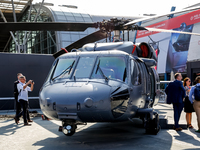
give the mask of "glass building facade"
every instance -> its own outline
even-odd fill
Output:
[[[52,54],[58,51],[62,48],[64,48],[74,42],[100,29],[91,28],[87,28],[84,32],[54,31],[33,31],[29,34],[29,32],[21,31],[15,33],[15,37],[19,40],[17,42],[21,44],[25,43],[25,39],[24,36],[30,35],[29,36],[26,45],[24,46],[26,50],[26,51],[21,50],[23,51],[20,52],[27,53],[50,54]],[[112,18],[115,16],[99,16],[91,15],[81,10],[74,6],[69,6],[65,5],[59,6],[48,6],[44,5],[41,9],[39,15],[36,20],[38,21],[36,22],[99,22],[103,20],[103,19],[107,20]],[[23,15],[20,21],[21,22],[34,22],[36,16],[39,10],[40,4],[32,5],[32,9],[29,8]],[[15,43],[13,39],[9,45],[9,52],[13,53],[17,53],[17,48]],[[134,32],[130,31],[129,34],[130,35],[130,39],[129,40],[133,41],[134,36]],[[125,40],[127,39],[126,36],[127,32],[125,32]],[[123,16],[119,17],[117,18],[127,18]],[[100,41],[102,42],[106,41],[105,39]],[[126,19],[131,19],[130,17]]]

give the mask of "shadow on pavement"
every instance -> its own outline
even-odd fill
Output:
[[[77,131],[73,136],[65,136],[62,132],[58,132],[58,126],[51,121],[42,121],[38,119],[33,121],[38,124],[49,131],[50,131],[59,136],[59,137],[55,138],[51,138],[47,137],[45,140],[39,141],[33,144],[35,146],[43,146],[40,150],[47,150],[60,149],[58,150],[67,149],[74,149],[78,150],[87,149],[103,149],[107,150],[116,149],[114,150],[123,149],[134,149],[143,150],[145,149],[156,150],[160,149],[165,150],[170,150],[172,143],[172,138],[170,134],[166,132],[166,130],[161,131],[158,135],[149,135],[145,134],[145,130],[142,126],[142,122],[139,120],[134,120],[134,123],[130,122],[114,123],[100,123],[94,124],[87,128],[81,130],[82,126],[78,126]]]
[[[0,129],[0,135],[11,136],[9,135],[15,134],[16,130],[24,126],[16,125],[16,124],[14,120],[15,119],[10,119],[8,120],[4,120],[2,121],[1,119],[1,123],[10,121],[11,123],[11,121],[14,122],[10,124],[2,127]]]
[[[179,141],[194,145],[195,146],[200,146],[200,144],[199,140],[196,139],[192,136],[183,132],[176,132],[180,135],[176,136],[174,136],[176,140],[180,140]],[[192,131],[190,130],[193,134],[195,132],[194,128]]]

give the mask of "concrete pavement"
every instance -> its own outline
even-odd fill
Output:
[[[16,126],[12,118],[0,118],[0,150],[8,150],[12,149],[19,150],[35,150],[39,149],[44,150],[65,149],[88,150],[92,149],[98,150],[102,149],[107,150],[131,150],[129,149],[142,150],[146,149],[149,150],[191,150],[200,149],[200,133],[196,133],[195,130],[197,127],[196,115],[197,114],[193,113],[193,118],[192,123],[195,129],[185,129],[179,132],[172,129],[163,129],[156,135],[149,135],[145,134],[145,129],[141,127],[142,122],[138,119],[134,119],[134,123],[130,122],[116,123],[89,123],[86,125],[79,125],[75,134],[71,137],[65,136],[62,132],[58,132],[58,128],[61,122],[52,120],[48,121],[46,120],[42,120],[41,117],[34,117],[33,120],[32,126],[23,126],[23,122]],[[159,115],[166,115],[168,119],[168,124],[173,124],[173,116],[172,105],[163,104],[159,104],[154,108],[158,111]],[[185,114],[183,111],[180,122],[182,124],[186,124],[185,119]],[[2,115],[1,111],[0,115]]]

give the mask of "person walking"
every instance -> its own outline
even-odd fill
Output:
[[[193,106],[194,105],[190,102],[189,97],[189,95],[191,88],[190,86],[191,82],[190,78],[186,77],[184,80],[183,85],[185,89],[186,93],[186,95],[184,103],[184,111],[186,114],[187,129],[188,128],[195,128],[191,125],[192,117],[192,112],[195,112]]]
[[[20,81],[19,82],[19,77],[22,76],[22,73],[18,73],[17,76],[18,80],[14,82],[14,95],[16,106],[16,114],[15,118],[21,111],[21,106],[19,102],[18,101],[18,97],[19,93],[18,92],[17,85]],[[19,122],[19,118],[18,116],[15,122],[16,122],[17,125]]]
[[[189,96],[189,99],[192,104],[193,102],[193,106],[197,116],[198,128],[199,129],[195,131],[199,133],[200,133],[200,76],[197,76],[195,80],[196,81],[196,85],[194,86],[192,86]]]
[[[167,95],[167,104],[171,104],[171,103],[173,104],[174,116],[174,122],[175,124],[174,129],[177,131],[181,131],[182,129],[183,128],[179,127],[179,122],[180,116],[184,106],[183,99],[185,96],[185,90],[181,81],[182,80],[182,76],[181,73],[176,73],[175,76],[175,81],[169,83],[165,90],[165,91]]]
[[[26,84],[26,80],[25,76],[21,76],[19,77],[20,83],[17,84],[17,88],[19,93],[18,98],[19,103],[20,101],[21,107],[23,110],[23,116],[24,122],[24,126],[30,125],[32,124],[28,124],[28,121],[31,122],[33,121],[31,120],[29,121],[28,115],[27,117],[28,109],[28,91],[33,91],[34,83],[32,80],[29,80]],[[16,122],[17,118],[21,116],[21,113],[20,113],[14,118]],[[30,84],[31,84],[31,87],[27,86]]]

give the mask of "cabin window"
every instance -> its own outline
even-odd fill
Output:
[[[137,64],[138,63],[134,61],[136,60],[131,60],[131,81],[133,85],[140,85],[141,83],[141,74],[139,68]]]
[[[119,80],[127,83],[127,74],[126,65],[124,57],[98,57],[92,76],[92,78],[101,79],[105,78]]]

